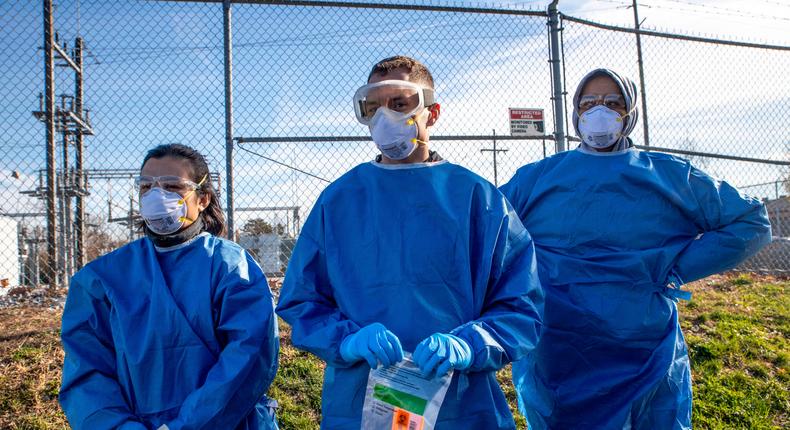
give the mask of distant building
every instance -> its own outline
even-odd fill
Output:
[[[239,237],[239,245],[246,249],[260,265],[267,276],[281,276],[284,271],[284,266],[282,260],[282,240],[280,236],[275,234],[261,234],[255,235],[242,233]]]
[[[790,273],[790,197],[783,197],[773,200],[769,200],[765,202],[766,207],[771,224],[772,232],[772,242],[765,247],[753,257],[749,259],[739,266],[737,270],[764,272],[775,274],[786,274]]]
[[[783,237],[790,238],[790,196],[766,201],[766,207],[772,228],[772,235],[775,237]]]
[[[0,285],[6,284],[10,286],[15,286],[19,285],[20,273],[18,235],[18,223],[10,217],[0,216]]]

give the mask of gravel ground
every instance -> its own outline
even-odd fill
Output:
[[[0,309],[7,308],[29,306],[29,307],[48,308],[55,310],[62,309],[65,303],[67,289],[63,288],[54,290],[44,287],[39,288],[25,287],[13,287],[9,288],[0,288]]]
[[[68,290],[67,288],[60,288],[53,291],[46,287],[35,288],[29,287],[12,287],[8,288],[0,288],[0,309],[26,306],[40,308],[49,308],[53,310],[61,310],[64,306]],[[275,304],[279,296],[279,291],[282,284],[282,277],[269,277],[269,284],[275,299]]]

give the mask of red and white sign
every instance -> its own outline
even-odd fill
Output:
[[[511,136],[543,136],[545,132],[544,113],[543,109],[519,108],[509,108],[510,126]]]

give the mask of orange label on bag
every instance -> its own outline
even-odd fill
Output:
[[[399,408],[395,408],[393,412],[393,420],[391,430],[422,430],[423,428],[424,420],[422,416],[414,414]]]

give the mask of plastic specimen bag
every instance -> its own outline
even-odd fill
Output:
[[[395,365],[371,370],[369,374],[363,411],[361,430],[433,430],[438,414],[452,378],[453,370],[440,378],[424,378],[419,368],[411,359],[411,354],[406,353],[403,361]]]

